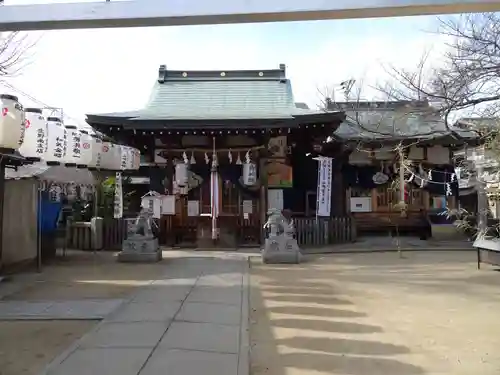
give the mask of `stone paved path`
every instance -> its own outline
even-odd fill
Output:
[[[196,374],[213,375],[235,374],[248,375],[248,263],[246,257],[216,257],[197,256],[192,254],[183,258],[164,260],[165,271],[162,277],[141,288],[132,298],[107,317],[93,330],[52,362],[42,375],[93,375],[97,374],[118,375],[192,375]]]
[[[114,299],[96,300],[82,299],[84,300],[62,301],[0,301],[0,320],[87,320],[102,319],[117,309],[125,300],[119,299]]]

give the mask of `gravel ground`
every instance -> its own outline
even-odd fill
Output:
[[[500,373],[500,325],[497,320],[500,309],[500,273],[489,267],[477,271],[474,252],[410,252],[400,259],[397,253],[348,254],[309,257],[305,263],[298,265],[262,265],[259,258],[251,258],[251,374],[256,375],[302,375],[306,374],[385,375],[468,375],[472,374],[491,375]]]

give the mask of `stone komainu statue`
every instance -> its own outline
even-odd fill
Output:
[[[294,228],[293,221],[291,217],[291,213],[287,210],[283,212],[281,210],[271,209],[268,213],[268,219],[264,226],[268,231],[268,235],[265,241],[264,248],[262,252],[262,258],[264,263],[300,263],[301,255],[296,239],[294,237]]]

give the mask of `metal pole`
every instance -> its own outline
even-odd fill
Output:
[[[6,169],[4,160],[3,155],[0,159],[0,271],[3,267],[3,234],[4,210],[5,188],[5,169]]]
[[[40,180],[36,180],[36,185],[35,183],[36,188],[37,204],[37,218],[36,216],[37,222],[37,271],[41,273],[42,267],[42,229],[42,220],[41,216],[42,212],[42,192]]]

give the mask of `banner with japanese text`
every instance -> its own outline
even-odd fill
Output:
[[[332,180],[332,168],[333,160],[332,158],[320,157],[318,160],[318,175],[317,194],[316,217],[330,217],[331,209],[331,202]]]
[[[123,192],[122,179],[122,175],[119,171],[118,173],[116,173],[115,185],[114,204],[114,218],[118,219],[123,217]]]

